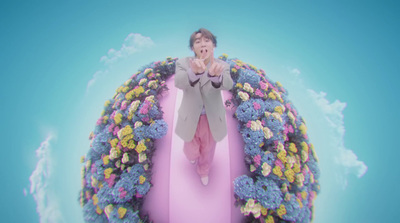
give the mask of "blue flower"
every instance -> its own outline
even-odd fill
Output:
[[[119,205],[115,206],[112,212],[110,213],[109,218],[110,223],[137,223],[142,222],[140,218],[139,213],[138,211],[133,211],[131,207],[130,209],[131,204],[127,203],[129,204]],[[118,209],[121,207],[123,207],[127,209],[127,210],[123,218],[121,219],[119,218]]]
[[[167,123],[163,120],[156,120],[155,122],[148,127],[148,133],[147,131],[148,137],[149,138],[157,139],[161,138],[166,135],[168,128],[168,127]]]
[[[258,119],[262,116],[264,115],[265,105],[262,100],[258,99],[250,99],[250,100],[243,102],[238,106],[236,111],[236,115],[238,119],[239,120],[246,123],[250,120],[252,120],[254,121]],[[261,106],[261,108],[257,110],[255,109],[253,103],[256,102],[260,104]]]
[[[102,209],[104,209],[107,205],[112,204],[114,199],[113,200],[112,191],[113,189],[109,187],[107,183],[104,183],[102,188],[98,191],[97,196],[99,201],[98,202],[98,206]]]
[[[281,191],[277,184],[272,180],[268,178],[260,177],[258,177],[255,185],[256,197],[256,198],[262,205],[263,206],[269,209],[275,209],[279,207],[283,199],[283,196]]]
[[[246,175],[244,175],[237,177],[234,181],[234,193],[240,198],[244,200],[247,200],[255,197],[255,192],[254,183],[253,179]]]
[[[85,222],[92,222],[107,223],[108,221],[108,220],[105,214],[103,213],[100,215],[96,213],[96,208],[98,207],[92,204],[94,203],[90,200],[83,206],[84,218]]]
[[[242,73],[239,77],[237,82],[242,84],[243,86],[244,84],[245,83],[249,83],[253,88],[257,88],[259,87],[260,77],[254,70],[246,69],[244,69]]]
[[[255,146],[259,147],[259,145],[263,142],[264,138],[264,134],[262,130],[254,131],[248,128],[244,128],[241,132],[243,139],[246,145],[250,147],[251,146]]]
[[[134,135],[134,140],[139,141],[146,138],[146,134],[148,127],[149,126],[143,125],[139,127],[133,129]]]
[[[137,187],[137,193],[144,196],[144,194],[145,196],[150,189],[151,185],[148,181],[146,181],[142,184],[138,184]]]
[[[257,145],[245,145],[244,152],[248,155],[253,156],[257,156],[255,155],[261,154],[261,150],[259,146]]]
[[[266,162],[267,163],[271,166],[273,166],[276,158],[275,158],[273,153],[266,153],[268,154],[263,153],[262,155],[261,162],[262,163]]]
[[[284,200],[282,203],[285,206],[286,210],[286,214],[281,217],[285,220],[292,221],[297,221],[300,211],[300,206],[296,199],[296,197],[294,194],[290,194],[291,198],[289,201]]]

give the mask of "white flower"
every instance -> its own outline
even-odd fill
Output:
[[[147,79],[146,78],[142,78],[139,82],[139,85],[142,85],[147,82]]]
[[[292,112],[290,111],[289,110],[288,114],[287,114],[292,124],[296,123],[295,122],[295,118]]]
[[[147,155],[144,153],[140,153],[139,155],[138,153],[138,157],[139,163],[145,162],[143,161],[147,160]]]
[[[144,124],[140,121],[137,121],[136,123],[135,121],[134,128],[136,128],[140,127]]]
[[[247,101],[249,99],[249,95],[245,92],[240,91],[238,94],[240,98],[244,101]]]
[[[125,153],[123,154],[122,163],[126,164],[125,163],[129,162],[129,157],[128,153]]]
[[[249,83],[245,83],[243,89],[244,90],[250,93],[253,93],[254,91],[254,90]]]
[[[119,151],[115,148],[111,148],[109,157],[111,160],[115,159],[119,157],[118,152]]]
[[[271,139],[269,138],[273,137],[273,132],[267,127],[265,127],[263,128],[264,136],[266,139]]]
[[[133,101],[130,106],[129,109],[129,113],[134,113],[136,111],[140,104],[140,101],[138,100],[134,101]]]
[[[264,162],[262,166],[262,173],[265,177],[268,176],[271,171],[271,167],[268,163]]]
[[[113,210],[114,209],[112,204],[110,204],[106,206],[104,210],[104,211],[106,215],[108,219],[109,217],[109,215]]]
[[[154,103],[155,102],[154,99],[154,95],[151,95],[147,97],[146,96],[145,101],[148,101]]]
[[[262,129],[262,124],[260,120],[255,120],[257,121],[251,121],[251,128],[253,131],[257,131]]]
[[[148,87],[151,88],[156,89],[158,85],[157,86],[157,81],[155,80],[153,80],[148,83]]]
[[[271,115],[276,119],[280,121],[281,123],[283,121],[279,113],[275,112],[274,111]]]

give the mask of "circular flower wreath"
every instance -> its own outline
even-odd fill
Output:
[[[275,83],[268,79],[264,71],[237,59],[228,59],[226,54],[218,57],[230,64],[234,86],[232,90],[233,96],[225,105],[236,107],[235,117],[238,121],[238,131],[243,135],[244,144],[245,162],[249,169],[249,174],[234,179],[234,194],[237,206],[241,206],[241,211],[246,217],[246,222],[310,222],[313,217],[313,202],[320,188],[318,181],[319,175],[318,160],[313,145],[308,142],[305,123],[287,97],[286,91],[279,82]],[[82,167],[82,189],[80,193],[80,202],[83,208],[85,222],[151,222],[149,216],[140,213],[145,196],[151,188],[152,157],[155,151],[154,140],[162,137],[166,134],[168,126],[164,120],[157,96],[167,89],[165,81],[175,73],[176,58],[167,57],[165,61],[154,62],[142,68],[117,89],[113,98],[105,102],[104,110],[98,120],[94,131],[90,135],[90,150],[81,162],[86,164]]]

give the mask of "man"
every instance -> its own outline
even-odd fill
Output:
[[[197,171],[201,178],[203,185],[208,185],[208,175],[213,158],[217,141],[221,141],[227,134],[225,114],[225,110],[221,94],[221,90],[228,90],[232,88],[233,82],[230,76],[230,68],[228,64],[221,60],[214,58],[214,50],[217,44],[216,37],[206,29],[202,28],[193,33],[190,38],[190,47],[196,56],[192,57],[180,58],[176,63],[175,82],[175,86],[183,90],[183,96],[181,105],[178,111],[178,119],[176,127],[176,134],[184,140],[184,152],[186,156],[193,164],[197,164]]]

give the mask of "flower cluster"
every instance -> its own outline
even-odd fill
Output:
[[[287,97],[287,92],[279,82],[272,82],[266,75],[264,71],[237,59],[228,59],[226,54],[219,58],[230,64],[232,78],[235,87],[231,90],[234,96],[228,103],[236,107],[235,117],[238,121],[238,129],[244,140],[245,161],[249,169],[249,174],[237,177],[234,182],[234,191],[237,205],[239,205],[248,222],[311,222],[313,214],[313,203],[320,189],[318,180],[320,174],[317,156],[313,146],[308,140],[305,122]],[[91,147],[85,158],[82,159],[82,187],[80,199],[84,212],[85,222],[150,222],[149,217],[140,213],[141,205],[151,186],[151,158],[155,149],[154,140],[166,135],[168,126],[162,118],[163,113],[156,97],[166,90],[165,81],[175,73],[175,59],[167,58],[167,60],[155,62],[143,68],[118,88],[113,98],[105,102],[104,109],[96,124],[95,131],[90,134]]]
[[[226,55],[219,58],[230,64],[232,78],[234,82],[234,87],[231,91],[234,96],[228,104],[233,104],[236,108],[235,116],[239,122],[238,127],[244,142],[245,161],[249,169],[249,174],[238,177],[234,182],[234,191],[237,205],[239,205],[248,222],[310,222],[312,218],[312,203],[320,189],[318,179],[320,174],[317,161],[317,157],[312,144],[308,142],[307,129],[304,121],[287,97],[287,92],[280,83],[271,81],[266,75],[264,71],[236,59],[228,59]]]
[[[84,210],[84,218],[86,222],[148,222],[148,216],[140,214],[140,209],[144,198],[151,187],[151,158],[155,150],[154,141],[166,135],[168,127],[166,122],[162,118],[162,112],[157,97],[163,91],[167,90],[165,83],[166,79],[174,73],[176,59],[168,57],[165,61],[154,62],[143,68],[135,74],[117,89],[113,98],[105,102],[103,111],[96,124],[95,130],[90,135],[90,150],[82,160],[84,164],[82,168],[82,189],[80,195],[80,200]]]

